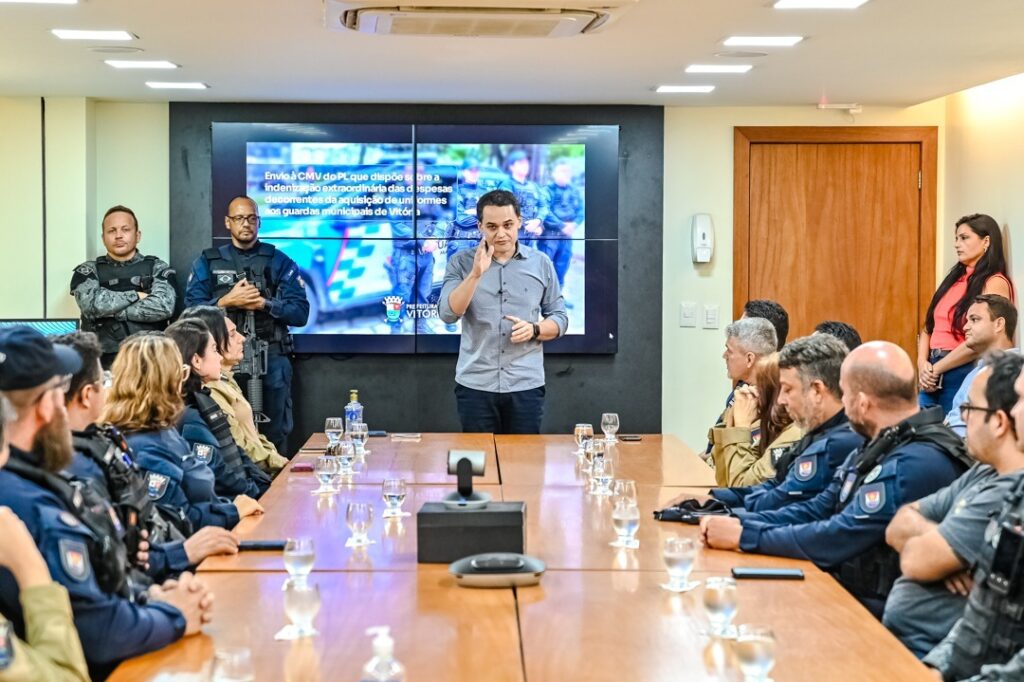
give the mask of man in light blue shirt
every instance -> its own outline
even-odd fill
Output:
[[[449,259],[438,303],[439,316],[448,325],[463,320],[455,390],[463,432],[517,433],[539,433],[543,414],[545,383],[543,360],[543,342],[563,336],[568,326],[568,319],[553,263],[544,253],[518,242],[518,232],[523,219],[516,196],[506,190],[495,190],[483,195],[477,203],[478,221],[483,238],[476,249],[462,249]]]
[[[984,294],[976,297],[968,310],[964,327],[965,343],[969,349],[981,356],[993,351],[1014,349],[1013,339],[1016,331],[1018,314],[1014,304],[1003,296],[992,294]],[[966,436],[966,426],[960,414],[960,405],[967,401],[969,387],[983,366],[984,362],[979,362],[977,366],[967,375],[954,397],[951,409],[944,420],[961,438]]]

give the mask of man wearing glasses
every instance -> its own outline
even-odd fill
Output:
[[[223,308],[230,319],[241,328],[249,311],[254,312],[256,337],[269,344],[267,373],[263,380],[263,409],[269,420],[264,426],[266,436],[282,454],[287,451],[287,438],[293,427],[291,392],[292,369],[289,357],[292,348],[288,326],[305,326],[309,315],[309,305],[300,271],[294,261],[273,246],[258,239],[260,221],[256,204],[250,197],[238,196],[229,203],[225,225],[231,236],[231,243],[206,249],[193,264],[185,292],[185,306],[212,305]]]
[[[1004,353],[987,363],[974,378],[964,401],[958,407],[966,426],[968,450],[977,463],[950,485],[899,510],[887,529],[886,540],[900,555],[902,577],[896,581],[885,606],[883,622],[917,657],[923,657],[945,637],[963,612],[972,582],[971,569],[980,558],[992,514],[1000,508],[1003,498],[1024,479],[1024,453],[1017,449],[1015,425],[1010,413],[1018,399],[1014,384],[1024,365],[1021,355]]]
[[[165,262],[153,256],[142,256],[137,248],[142,236],[135,214],[130,208],[118,205],[107,210],[102,221],[102,238],[107,254],[75,267],[70,285],[71,291],[81,311],[82,329],[95,332],[99,338],[103,353],[101,360],[103,367],[108,368],[116,355],[119,345],[127,336],[140,331],[164,329],[174,312],[176,298],[174,270]]]

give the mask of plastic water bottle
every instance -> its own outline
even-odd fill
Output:
[[[374,637],[372,645],[374,657],[364,666],[360,682],[405,682],[405,668],[393,657],[394,641],[389,634],[389,628],[385,626],[367,628],[366,634]]]
[[[350,424],[354,422],[358,423],[363,422],[363,406],[358,400],[358,389],[350,389],[350,401],[345,407],[345,429],[348,433]]]

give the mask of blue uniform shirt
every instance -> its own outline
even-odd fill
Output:
[[[216,438],[196,408],[187,405],[179,425],[180,433],[191,449],[192,456],[209,467],[214,476],[215,493],[222,496],[233,497],[240,494],[245,494],[255,499],[260,497],[264,491],[253,481],[247,478],[243,462],[239,461],[236,470],[229,470]],[[239,451],[239,457],[247,459],[245,453]]]
[[[296,263],[279,249],[276,249],[270,264],[270,283],[274,288],[275,296],[268,299],[268,307],[264,309],[276,322],[289,326],[302,326],[306,324],[309,316],[309,305],[300,271]],[[211,281],[211,271],[205,255],[200,255],[193,264],[188,280],[185,295],[185,307],[200,305],[209,305],[216,306],[218,298],[213,297],[214,286]],[[250,253],[255,254],[256,246],[246,251],[238,250],[232,244],[219,247],[223,255],[233,251],[244,256]]]
[[[146,475],[149,494],[159,504],[183,510],[195,530],[208,525],[231,529],[237,524],[239,517],[235,505],[217,497],[214,491],[214,476],[208,466],[191,455],[190,447],[174,428],[156,431],[136,432],[125,436],[136,457],[138,465]]]
[[[846,459],[851,452],[862,444],[864,439],[852,430],[843,410],[811,431],[794,446],[792,463],[781,482],[775,477],[755,486],[712,489],[710,495],[733,508],[734,512],[743,519],[745,512],[761,512],[780,508],[792,503],[810,499],[827,488],[836,470]]]
[[[65,506],[55,494],[11,472],[0,470],[0,505],[7,506],[24,522],[45,560],[53,579],[68,589],[76,626],[91,673],[96,679],[102,679],[122,660],[162,648],[183,636],[187,622],[180,611],[169,604],[158,602],[143,605],[100,591],[90,562],[88,546],[97,539]],[[25,631],[17,585],[10,572],[0,568],[0,609],[14,624],[19,635],[24,637]]]
[[[860,449],[854,451],[838,470],[826,489],[813,498],[772,511],[743,515],[740,548],[744,551],[809,560],[824,569],[833,568],[885,542],[885,529],[900,506],[915,501],[948,485],[963,473],[963,465],[931,443],[913,440],[898,447],[886,456],[877,469],[869,473],[858,490],[852,491]]]

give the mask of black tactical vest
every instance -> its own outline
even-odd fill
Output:
[[[207,260],[210,272],[210,282],[212,297],[218,299],[226,295],[239,280],[248,279],[260,292],[265,298],[273,298],[276,292],[277,284],[272,278],[271,265],[276,249],[271,243],[259,242],[253,257],[244,259],[236,253],[233,247],[229,245],[204,249],[203,254]],[[288,336],[287,326],[278,322],[265,310],[255,310],[256,335],[262,340],[270,342],[281,342]],[[246,311],[239,309],[225,309],[226,313],[239,328],[243,328]]]
[[[857,490],[863,485],[870,472],[882,463],[893,451],[911,442],[927,442],[938,448],[949,457],[961,464],[964,472],[973,463],[966,451],[963,440],[942,423],[943,416],[941,408],[929,408],[886,430],[864,447],[857,457],[854,482],[844,497],[836,503],[837,514],[855,499]],[[858,598],[884,601],[896,580],[901,574],[898,553],[883,541],[867,551],[839,565],[834,572],[847,589]]]
[[[974,576],[974,585],[954,640],[949,670],[943,671],[946,679],[964,679],[977,675],[983,665],[1005,663],[1024,647],[1024,533],[1020,530],[1024,519],[1024,479],[1005,498],[1001,512],[990,523],[985,533],[985,541]]]
[[[150,294],[154,279],[154,270],[157,260],[156,256],[145,256],[139,261],[123,265],[117,265],[105,256],[99,256],[95,262],[99,285],[103,289],[120,292],[133,291]],[[81,328],[86,331],[92,331],[96,333],[105,352],[115,350],[126,337],[140,331],[161,331],[167,327],[166,321],[148,323],[117,319],[109,317],[91,319],[83,317],[81,321]]]
[[[92,537],[88,545],[89,558],[93,566],[98,586],[106,593],[134,600],[135,594],[129,568],[127,550],[121,538],[122,529],[116,512],[102,495],[84,481],[70,480],[62,476],[48,472],[13,456],[8,462],[5,469],[54,493],[65,505],[75,518],[91,531]]]
[[[190,394],[189,400],[199,413],[207,427],[217,441],[217,446],[225,465],[223,474],[224,484],[234,489],[240,483],[239,479],[251,479],[260,490],[260,495],[269,488],[271,480],[264,472],[254,465],[249,467],[245,464],[251,462],[238,446],[231,433],[227,417],[220,406],[211,396],[205,388]]]

